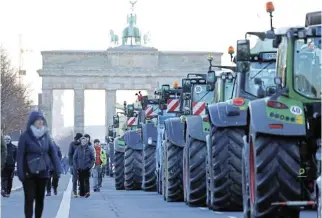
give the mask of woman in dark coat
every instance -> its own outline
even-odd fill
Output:
[[[46,121],[42,114],[37,111],[33,111],[30,115],[25,132],[21,136],[18,143],[17,160],[17,173],[19,178],[23,184],[25,203],[24,209],[26,218],[33,218],[33,205],[35,200],[35,218],[41,218],[43,212],[46,183],[50,176],[49,171],[53,165],[57,175],[60,176],[61,172],[60,164],[56,149],[52,144],[50,136],[49,137]]]

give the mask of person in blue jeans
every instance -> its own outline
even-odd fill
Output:
[[[53,169],[59,178],[61,173],[60,162],[55,148],[52,143],[49,135],[46,121],[43,115],[39,111],[34,111],[30,114],[26,129],[19,139],[17,153],[17,173],[19,178],[23,185],[25,203],[24,204],[25,218],[33,218],[34,206],[35,201],[35,218],[41,218],[44,206],[45,188],[50,175],[49,172],[53,164]]]
[[[73,157],[73,165],[75,169],[77,169],[78,174],[79,178],[80,188],[80,196],[82,197],[86,197],[86,198],[90,196],[90,183],[89,181],[90,177],[91,169],[93,166],[95,161],[95,157],[93,149],[89,146],[88,139],[89,138],[83,137],[79,140],[81,141],[81,146],[77,148]]]
[[[77,170],[73,165],[73,157],[75,153],[75,152],[80,145],[80,138],[84,137],[83,136],[82,133],[76,133],[75,138],[74,136],[74,141],[70,143],[69,150],[69,154],[68,152],[69,157],[68,157],[70,169],[70,173],[72,174],[73,187],[73,191],[74,197],[78,197],[77,189],[78,175]]]

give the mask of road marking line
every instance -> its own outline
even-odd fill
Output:
[[[214,213],[219,214],[223,214],[223,212],[220,212],[214,211]]]
[[[72,182],[72,177],[71,177],[68,184],[67,188],[64,192],[62,200],[60,204],[59,209],[57,213],[56,218],[69,218],[70,206],[71,200]]]
[[[206,207],[199,207],[199,209],[205,210],[209,208]]]
[[[232,216],[228,216],[228,218],[236,218],[238,217]]]

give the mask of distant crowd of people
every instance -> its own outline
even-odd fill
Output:
[[[94,192],[99,192],[102,185],[102,179],[104,172],[104,167],[107,161],[107,156],[98,139],[94,139],[94,145],[92,145],[90,135],[79,133],[75,135],[74,140],[70,143],[68,155],[63,157],[60,147],[55,142],[48,132],[47,122],[42,114],[36,110],[30,113],[26,128],[19,139],[18,146],[14,146],[9,135],[3,136],[1,131],[1,195],[4,197],[10,197],[16,165],[17,167],[17,176],[23,185],[24,197],[24,210],[26,218],[32,218],[34,213],[36,218],[41,218],[44,206],[45,193],[47,192],[46,196],[51,196],[52,191],[56,196],[61,173],[67,174],[68,170],[72,174],[73,188],[73,195],[87,198],[90,196],[90,177],[93,176],[93,186]]]

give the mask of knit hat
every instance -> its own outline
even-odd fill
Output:
[[[82,133],[76,133],[75,138],[74,136],[74,140],[78,140],[83,136]]]

